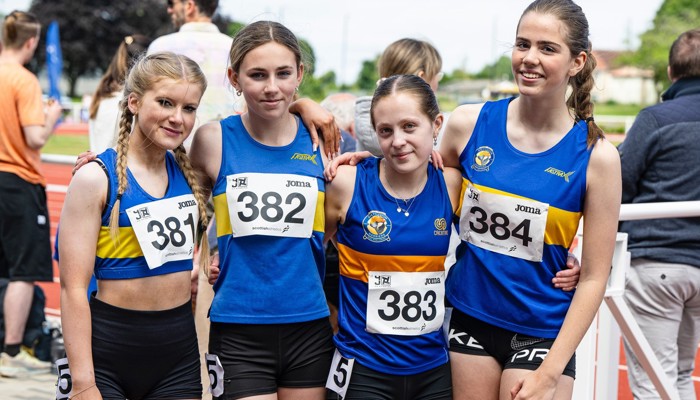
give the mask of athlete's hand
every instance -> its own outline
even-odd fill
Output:
[[[334,115],[312,100],[303,98],[297,100],[290,105],[289,110],[290,112],[299,114],[304,124],[307,128],[311,136],[315,151],[319,144],[319,130],[323,136],[324,148],[329,161],[339,152],[341,136],[340,130],[335,121]]]
[[[437,169],[444,170],[444,163],[441,155],[437,150],[433,149],[430,158],[430,160],[433,166]]]
[[[214,284],[218,278],[220,272],[219,261],[219,253],[217,252],[211,256],[209,269],[208,280],[210,285],[214,285]]]
[[[95,159],[96,159],[96,153],[93,152],[88,150],[79,154],[74,167],[72,171],[72,175],[73,175],[83,166],[89,162]]]
[[[569,253],[567,258],[566,269],[559,271],[552,280],[554,287],[562,289],[564,291],[571,291],[575,289],[580,278],[580,271],[581,267],[578,259],[574,255],[573,253]]]
[[[525,377],[518,380],[515,385],[510,391],[511,399],[516,400],[528,400],[532,399],[541,400],[552,400],[554,396],[558,380],[557,378],[544,373],[539,369],[527,374]]]
[[[349,165],[354,166],[366,158],[373,157],[372,153],[368,151],[364,151],[360,152],[347,152],[340,155],[335,158],[329,162],[324,172],[325,177],[328,182],[332,181],[337,173],[338,166],[343,165]]]

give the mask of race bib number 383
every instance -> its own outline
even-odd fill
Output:
[[[149,268],[153,269],[159,267],[168,262],[189,259],[193,257],[194,248],[195,228],[199,220],[199,214],[198,207],[193,195],[189,194],[142,204],[130,208],[126,211]]]
[[[370,271],[368,279],[367,319],[366,331],[373,333],[409,336],[416,336],[435,331],[441,328],[444,316],[444,271],[428,272],[388,272]]]
[[[290,174],[241,173],[227,176],[226,196],[229,212],[233,237],[239,237],[253,235],[259,235],[304,238],[309,238],[312,234],[318,196],[318,184],[315,177]]]
[[[546,224],[549,205],[541,202],[481,191],[469,184],[464,196],[462,210],[460,218],[460,238],[483,249],[531,261],[541,261],[542,257]]]

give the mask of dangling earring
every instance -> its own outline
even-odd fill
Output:
[[[437,146],[437,135],[436,137],[435,135],[434,139],[433,143],[434,141],[434,146]]]

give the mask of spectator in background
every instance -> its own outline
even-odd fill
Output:
[[[127,72],[138,56],[146,50],[151,42],[150,38],[139,34],[135,34],[124,37],[104,74],[99,82],[92,99],[89,110],[89,137],[90,151],[100,154],[105,150],[114,146],[116,141],[117,128],[119,119],[119,103],[122,98],[123,87]]]
[[[628,233],[628,247],[632,257],[625,294],[625,299],[666,373],[678,391],[681,399],[696,399],[692,376],[700,336],[700,218],[686,218],[631,221],[622,222],[620,230]],[[700,165],[697,158],[700,153],[700,28],[681,33],[670,48],[668,74],[672,84],[662,96],[662,103],[648,107],[640,112],[619,148],[622,163],[623,203],[638,203],[700,200]],[[658,394],[627,343],[625,343],[630,385],[635,399],[658,399]]]
[[[405,38],[394,42],[385,49],[378,62],[378,70],[380,78],[387,78],[393,75],[401,75],[406,74],[419,76],[429,84],[435,93],[438,88],[438,84],[441,78],[442,59],[437,50],[429,43],[421,40]],[[357,151],[367,150],[377,157],[382,155],[378,140],[370,121],[370,107],[372,96],[364,96],[357,99],[355,111],[356,136],[357,140]],[[439,144],[440,134],[435,141],[435,148]]]
[[[40,150],[45,144],[62,112],[62,107],[57,101],[51,100],[45,105],[42,100],[42,92],[37,78],[23,66],[32,58],[39,42],[40,24],[37,18],[32,14],[19,11],[14,11],[5,17],[2,29],[2,52],[0,58],[0,143],[0,276],[10,280],[5,296],[3,311],[5,330],[4,346],[0,355],[0,376],[13,377],[32,372],[49,371],[50,363],[40,361],[21,348],[23,336],[33,297],[35,281],[53,281],[50,238],[50,227],[45,190],[46,182],[40,171]]]
[[[331,113],[334,117],[337,124],[341,131],[342,143],[341,141],[340,153],[353,152],[356,150],[356,144],[355,123],[354,119],[356,96],[350,93],[336,93],[328,96],[319,104]]]
[[[212,23],[212,18],[218,8],[218,0],[167,0],[167,11],[171,18],[173,26],[179,31],[155,39],[148,49],[148,54],[164,51],[170,51],[187,56],[197,62],[207,78],[208,85],[197,112],[197,122],[192,134],[185,143],[187,150],[198,127],[207,122],[224,118],[234,113],[242,113],[244,109],[244,102],[241,96],[237,95],[230,85],[226,73],[228,62],[228,56],[232,41],[231,37],[219,31],[216,25]]]

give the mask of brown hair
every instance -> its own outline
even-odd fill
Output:
[[[158,82],[163,79],[170,79],[188,82],[199,86],[203,94],[207,85],[206,79],[197,63],[185,56],[167,52],[146,55],[135,62],[125,81],[123,98],[120,104],[121,114],[116,148],[117,152],[117,196],[111,212],[109,225],[111,238],[116,241],[118,237],[118,224],[121,195],[125,192],[127,184],[127,156],[129,144],[129,139],[135,115],[128,107],[129,95],[133,93],[140,98]],[[198,231],[202,233],[200,244],[200,251],[204,256],[200,257],[200,265],[208,274],[209,264],[209,249],[207,233],[208,218],[206,211],[207,198],[205,198],[202,189],[199,185],[196,173],[192,167],[182,144],[173,151],[177,161],[197,201],[200,217]]]
[[[301,66],[302,60],[302,49],[296,37],[290,30],[280,23],[272,21],[258,21],[248,25],[243,28],[234,36],[229,56],[229,64],[233,71],[238,72],[245,56],[251,51],[258,47],[270,42],[276,42],[288,48],[295,56],[297,67]]]
[[[432,45],[427,42],[415,39],[405,38],[396,41],[391,44],[385,49],[378,62],[378,70],[380,77],[387,78],[393,75],[416,75],[423,70],[425,80],[428,81],[438,74],[442,68],[442,60],[437,50]]]
[[[594,105],[591,100],[591,92],[594,86],[593,72],[597,64],[595,58],[591,52],[592,48],[589,39],[589,27],[587,19],[580,6],[570,0],[536,0],[529,5],[522,14],[521,18],[531,12],[552,15],[561,21],[565,32],[565,41],[570,50],[571,57],[577,57],[582,51],[587,54],[586,62],[581,71],[576,75],[568,79],[573,91],[567,100],[567,106],[574,111],[576,119],[586,121],[588,128],[588,146],[604,136],[602,129],[596,125],[593,119]]]
[[[403,92],[414,96],[419,103],[421,111],[433,122],[440,112],[435,94],[428,83],[417,75],[409,74],[404,75],[393,75],[387,78],[381,80],[372,98],[370,110],[370,117],[373,128],[376,128],[374,117],[374,109],[380,100],[391,95]]]
[[[683,33],[673,42],[669,52],[669,60],[670,74],[672,79],[691,78],[700,77],[700,27]]]
[[[91,119],[95,119],[100,104],[103,99],[111,97],[113,93],[121,90],[128,71],[131,66],[142,53],[146,51],[151,41],[151,39],[143,35],[135,34],[125,37],[121,42],[107,69],[99,82],[92,99],[89,110],[89,115]]]
[[[13,49],[17,49],[23,46],[27,40],[40,36],[41,24],[35,15],[30,13],[15,10],[5,17],[2,30],[2,44],[4,48]]]

